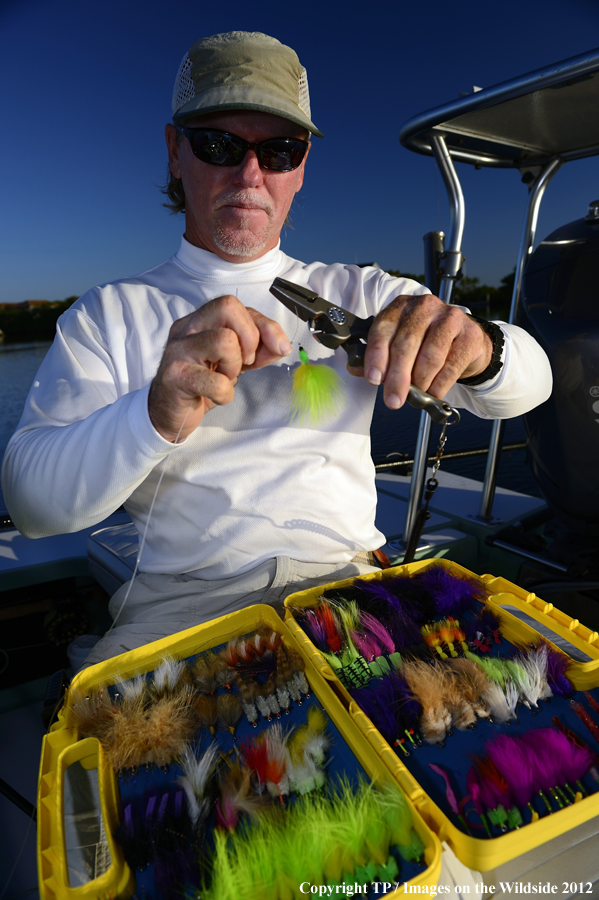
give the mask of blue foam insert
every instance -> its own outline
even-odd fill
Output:
[[[431,763],[438,765],[446,771],[458,803],[467,794],[466,775],[473,763],[472,757],[485,755],[485,744],[500,734],[512,736],[521,735],[533,729],[553,727],[552,718],[557,715],[565,726],[570,729],[595,752],[595,742],[591,734],[570,707],[569,699],[555,696],[546,701],[540,701],[538,711],[534,711],[521,704],[517,707],[518,721],[500,725],[483,718],[479,720],[475,729],[462,731],[455,729],[450,733],[442,746],[423,743],[416,748],[409,747],[410,756],[405,756],[400,750],[396,750],[398,757],[434,802],[460,830],[465,831],[462,825],[446,799],[446,786],[442,777],[429,768]],[[488,838],[487,832],[470,804],[467,821],[473,837]],[[503,637],[500,645],[493,644],[490,656],[512,656],[516,648]],[[599,786],[588,773],[582,781],[589,795],[598,791]],[[590,709],[582,693],[575,692],[571,697],[584,704],[599,726],[599,716]],[[541,816],[549,814],[541,800],[537,798],[532,805]],[[524,823],[528,824],[531,820],[530,810],[521,810]],[[503,832],[493,827],[491,837],[497,837]],[[599,689],[589,692],[599,701]],[[370,687],[376,685],[376,679],[372,679]],[[554,812],[560,808],[553,802]]]
[[[553,697],[548,701],[541,701],[538,712],[532,711],[521,703],[517,709],[519,721],[504,725],[493,724],[486,719],[480,719],[475,729],[463,731],[453,730],[442,746],[423,743],[414,749],[406,740],[403,745],[409,749],[409,757],[399,749],[393,748],[402,762],[434,802],[460,830],[464,831],[464,827],[452,810],[446,796],[446,786],[442,777],[429,768],[431,763],[442,767],[449,777],[450,783],[458,802],[467,795],[466,775],[473,763],[472,756],[485,756],[485,744],[500,734],[520,735],[536,728],[554,727],[551,719],[557,715],[565,726],[570,729],[588,745],[593,753],[596,749],[596,742],[586,727],[570,707],[568,699]],[[487,833],[478,815],[470,802],[468,820],[471,835],[481,838],[488,838]],[[517,648],[504,638],[499,645],[492,643],[491,656],[512,656]],[[462,622],[474,620],[483,605],[478,602],[472,610],[468,610],[458,618]],[[597,792],[599,786],[589,774],[581,781],[589,794]],[[594,713],[586,702],[583,694],[574,693],[573,698],[584,704],[592,719],[599,725],[599,714]],[[541,816],[550,814],[538,797],[532,805]],[[525,824],[531,822],[531,813],[527,810],[520,810]],[[353,589],[347,593],[360,604],[360,595]],[[497,837],[503,832],[498,828],[493,826],[491,837]],[[368,687],[375,688],[377,679],[372,678]],[[590,692],[599,701],[599,690]],[[437,655],[431,653],[430,660],[439,659]],[[334,596],[336,592],[330,591],[324,596]],[[560,808],[552,801],[555,813]],[[338,591],[340,597],[344,591]]]
[[[460,830],[464,830],[446,799],[446,787],[442,777],[429,768],[430,763],[440,766],[447,772],[458,803],[467,794],[466,775],[472,764],[472,757],[485,755],[485,744],[500,734],[515,736],[523,734],[533,729],[552,727],[552,718],[557,715],[564,724],[590,745],[590,733],[584,734],[585,727],[570,707],[567,699],[553,697],[549,703],[541,701],[539,711],[536,716],[522,704],[517,708],[519,722],[506,725],[497,725],[481,719],[474,730],[459,731],[455,730],[448,737],[443,747],[423,743],[406,757],[401,754],[401,760],[430,797]],[[476,813],[468,816],[472,835],[481,838],[488,837]],[[589,794],[596,793],[598,786],[588,774],[582,781]],[[545,807],[539,799],[532,804],[540,816],[548,814]],[[529,810],[521,810],[525,824],[531,821]],[[492,829],[493,837],[501,835],[500,829]],[[574,693],[573,698],[580,700],[580,695]],[[554,802],[554,811],[559,809]]]
[[[136,773],[119,773],[119,786],[122,806],[149,793],[159,793],[172,784],[184,773],[178,763],[173,762],[165,772],[155,766],[140,768]],[[331,741],[325,766],[328,785],[334,787],[339,778],[346,778],[356,785],[360,779],[369,780],[367,775],[334,723],[329,719],[326,731]],[[215,739],[221,752],[225,754],[240,748],[244,742],[249,743],[261,732],[268,728],[271,723],[261,717],[254,728],[244,716],[237,726],[234,737],[227,729],[219,728],[213,736],[207,728],[197,732],[194,745],[196,756],[203,754]],[[279,718],[273,717],[273,723],[279,721],[286,730],[307,723],[307,711],[311,705],[322,706],[313,693],[300,704],[292,702],[288,715],[283,712]],[[159,900],[154,886],[155,880],[152,864],[144,870],[135,872],[137,887],[135,897],[139,900]],[[398,855],[394,853],[399,869],[398,881],[409,881],[424,870],[424,865],[402,860]],[[177,888],[179,900],[197,897],[194,888]],[[215,824],[214,813],[208,821],[208,837],[206,852],[211,853],[210,833]],[[379,881],[376,896],[383,896]],[[293,803],[293,796],[285,799],[285,805]],[[216,652],[224,648],[225,644],[211,649]],[[373,890],[360,896],[375,896]],[[273,804],[278,804],[280,800],[274,799]],[[191,665],[195,658],[190,656]]]

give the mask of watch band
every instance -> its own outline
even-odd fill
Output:
[[[492,355],[489,365],[479,374],[468,378],[458,379],[457,383],[467,386],[474,386],[482,384],[491,379],[498,374],[503,365],[502,354],[505,342],[503,333],[500,327],[493,322],[482,319],[475,316],[469,317],[480,326],[484,333],[490,337],[492,344]]]

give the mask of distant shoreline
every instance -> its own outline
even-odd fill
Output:
[[[27,301],[27,305],[14,305],[14,308],[7,308],[9,304],[3,304],[0,310],[0,345],[4,346],[19,343],[25,343],[49,341],[53,340],[56,330],[56,323],[60,315],[71,306],[77,297],[73,296],[61,301],[55,302]]]
[[[14,341],[16,342],[0,342],[0,353],[14,351],[24,351],[45,345],[49,346],[52,342],[53,338],[51,339],[45,339],[22,342]]]

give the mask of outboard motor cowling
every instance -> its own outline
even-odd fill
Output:
[[[559,228],[547,237],[530,257],[523,278],[522,298],[515,320],[537,339],[548,355],[553,370],[554,388],[548,401],[524,416],[534,475],[545,497],[560,519],[574,531],[593,537],[599,537],[599,201],[593,201],[586,217]]]

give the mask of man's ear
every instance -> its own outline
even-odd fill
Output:
[[[165,137],[168,149],[169,165],[170,170],[174,177],[180,179],[179,153],[180,147],[179,134],[173,124],[169,123],[165,127]]]

